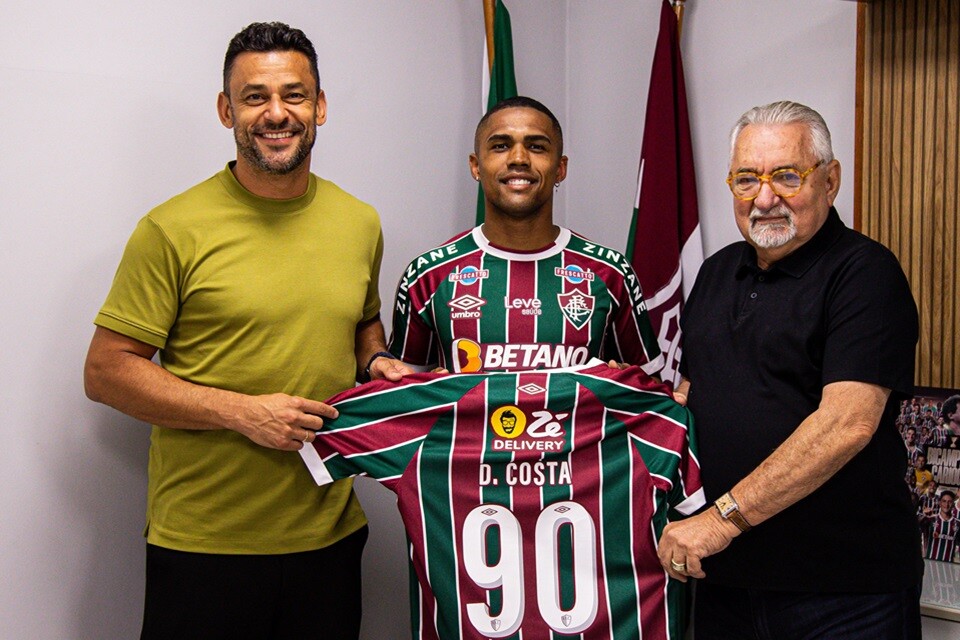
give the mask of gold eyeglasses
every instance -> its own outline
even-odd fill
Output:
[[[763,183],[767,182],[775,194],[781,197],[788,198],[798,194],[806,177],[823,163],[822,160],[803,172],[795,168],[789,167],[779,169],[769,174],[760,175],[754,172],[746,171],[729,174],[726,181],[735,197],[742,200],[754,200],[759,194]]]

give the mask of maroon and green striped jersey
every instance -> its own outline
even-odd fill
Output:
[[[926,527],[925,536],[926,546],[924,556],[929,559],[950,562],[954,562],[957,545],[960,540],[960,519],[954,516],[946,519],[937,513],[933,516],[921,519],[921,525]]]
[[[414,365],[439,365],[453,372],[510,371],[579,366],[593,357],[638,365],[652,375],[662,367],[663,359],[649,319],[638,278],[623,254],[589,241],[562,227],[554,244],[535,252],[515,252],[491,245],[478,226],[435,249],[423,253],[409,264],[399,283],[395,301],[390,351],[399,358]]]
[[[416,373],[395,384],[379,380],[348,391],[328,400],[340,412],[301,453],[319,484],[366,473],[394,491],[410,544],[411,567],[417,583],[410,594],[414,636],[426,640],[458,638],[513,638],[527,640],[681,638],[683,586],[667,576],[657,558],[657,541],[669,518],[691,513],[704,504],[689,412],[674,402],[667,388],[646,376],[637,366],[618,371],[602,363],[574,369],[466,374]]]

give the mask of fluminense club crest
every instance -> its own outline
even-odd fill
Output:
[[[589,321],[594,310],[595,297],[580,291],[573,291],[565,294],[557,294],[560,307],[567,321],[569,322],[578,330],[582,329]]]

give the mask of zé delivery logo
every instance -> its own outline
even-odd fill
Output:
[[[493,450],[534,451],[560,451],[564,445],[565,433],[563,422],[569,417],[568,413],[553,413],[547,410],[533,411],[529,416],[516,405],[502,405],[491,414],[490,425],[498,437],[492,441]]]

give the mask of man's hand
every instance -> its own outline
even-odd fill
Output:
[[[690,386],[690,382],[687,378],[682,378],[681,381],[673,392],[674,400],[679,404],[686,407],[688,398]]]
[[[279,450],[296,451],[302,449],[303,443],[313,441],[325,418],[334,418],[338,415],[335,409],[321,402],[280,393],[255,396],[196,384],[180,379],[150,360],[158,348],[98,326],[92,340],[84,371],[85,390],[91,399],[111,406],[137,419],[168,428],[199,430],[229,429],[237,432],[259,445]]]
[[[382,356],[374,359],[369,368],[370,380],[379,380],[384,379],[393,382],[397,382],[404,376],[415,372],[415,370],[401,360]]]
[[[724,550],[740,532],[735,525],[722,519],[717,511],[712,507],[707,511],[679,522],[670,523],[665,527],[658,546],[658,555],[662,566],[671,576],[685,583],[688,577],[701,578],[705,577],[701,564],[702,559]]]
[[[231,429],[245,436],[258,445],[279,450],[297,451],[316,438],[315,432],[321,429],[324,423],[323,418],[335,419],[339,413],[332,407],[319,401],[278,393],[258,396],[243,396],[243,406]]]

